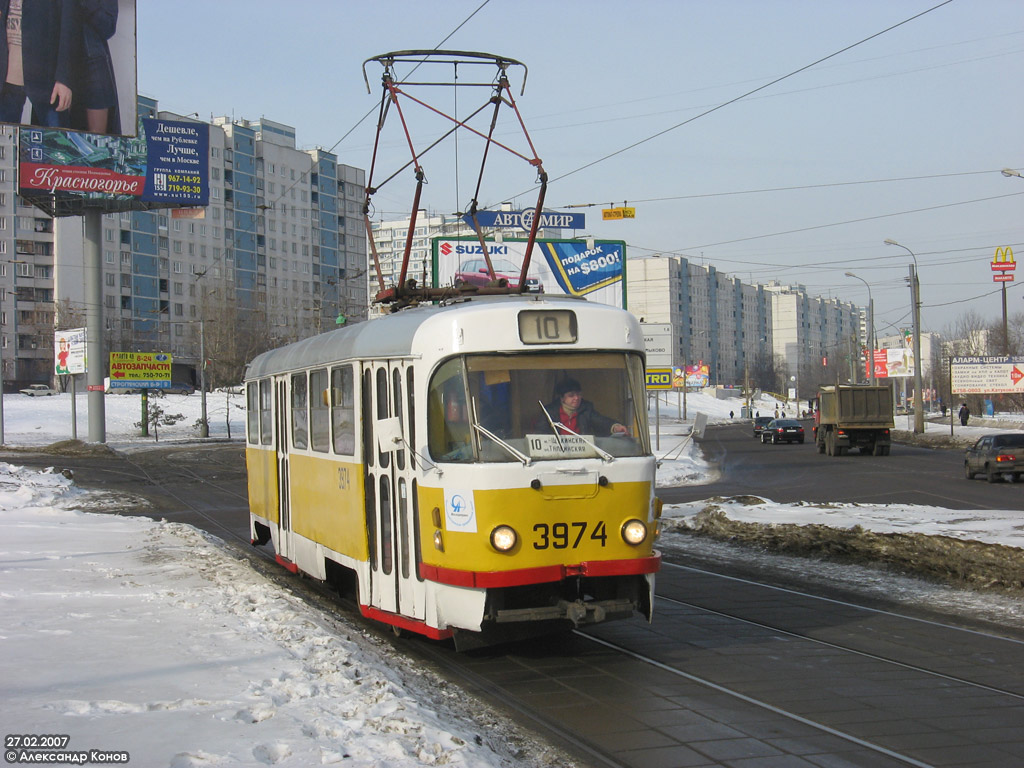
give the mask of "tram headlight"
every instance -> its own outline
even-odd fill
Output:
[[[507,525],[500,525],[493,529],[490,536],[490,541],[493,548],[500,552],[507,552],[514,548],[518,540],[518,536],[515,530],[511,527]]]
[[[621,535],[626,543],[632,545],[639,545],[646,539],[648,532],[646,524],[642,521],[638,519],[630,519],[622,526]]]

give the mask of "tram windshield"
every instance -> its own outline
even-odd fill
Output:
[[[604,353],[563,354],[469,355],[448,360],[433,374],[428,395],[428,439],[431,458],[441,462],[493,462],[557,460],[598,457],[610,460],[616,457],[638,456],[650,454],[642,359],[634,353]]]

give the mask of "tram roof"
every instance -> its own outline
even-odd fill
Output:
[[[465,314],[493,309],[499,306],[520,308],[539,303],[549,306],[569,305],[575,310],[585,306],[590,310],[620,312],[617,308],[568,296],[541,294],[474,298],[445,305],[434,305],[408,308],[395,313],[324,333],[260,354],[249,363],[246,373],[248,379],[353,359],[376,359],[400,357],[412,354],[415,337],[425,324],[444,321],[445,316],[451,313]]]

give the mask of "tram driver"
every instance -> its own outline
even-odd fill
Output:
[[[555,386],[556,399],[543,408],[556,427],[562,427],[565,434],[583,434],[599,436],[612,435],[628,435],[628,428],[615,420],[599,413],[591,402],[582,398],[582,387],[576,379],[566,377],[557,382]],[[534,429],[546,431],[550,426],[543,414],[535,423]]]

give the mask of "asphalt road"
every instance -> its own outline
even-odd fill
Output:
[[[925,448],[904,444],[893,444],[890,456],[859,455],[856,451],[839,458],[818,453],[811,437],[811,422],[805,422],[806,440],[804,444],[763,444],[753,437],[751,424],[745,421],[732,424],[708,426],[704,439],[698,442],[706,458],[719,466],[722,475],[716,482],[704,485],[659,489],[658,494],[667,504],[700,500],[713,496],[754,495],[785,503],[800,501],[929,505],[955,509],[1024,509],[1024,483],[1003,482],[990,484],[979,478],[968,482],[963,475],[963,450]]]

